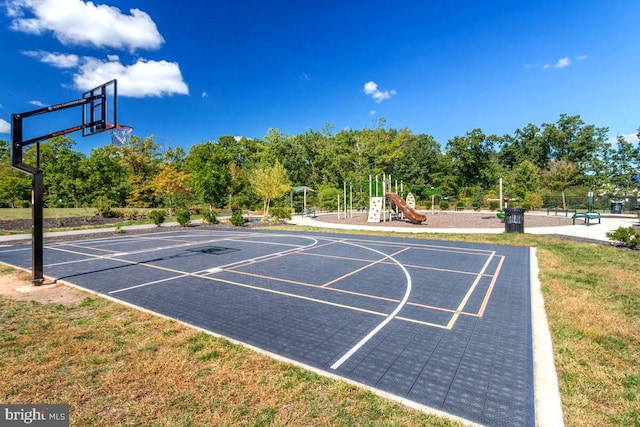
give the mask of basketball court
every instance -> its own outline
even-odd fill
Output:
[[[288,361],[359,384],[408,405],[485,425],[535,425],[535,408],[532,333],[530,249],[520,247],[322,233],[300,233],[259,230],[195,227],[182,230],[56,242],[44,245],[44,271],[47,276],[223,336]],[[0,261],[21,268],[31,268],[31,246],[0,246]]]

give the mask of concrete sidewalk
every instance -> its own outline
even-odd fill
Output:
[[[603,242],[611,242],[606,236],[607,232],[614,231],[620,227],[629,227],[638,223],[638,218],[630,215],[602,215],[600,224],[586,225],[579,219],[575,225],[540,227],[527,228],[525,219],[525,233],[544,235],[561,235]],[[418,228],[398,227],[382,225],[360,225],[331,223],[316,221],[312,218],[295,215],[289,223],[297,225],[305,225],[313,227],[352,230],[385,231],[390,231],[400,233],[446,233],[477,234],[481,233],[494,234],[504,233],[504,228]]]

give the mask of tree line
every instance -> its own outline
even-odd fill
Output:
[[[440,196],[464,205],[486,205],[487,198],[497,197],[499,178],[503,181],[504,194],[530,209],[544,206],[562,194],[585,197],[588,191],[605,196],[637,196],[640,186],[640,145],[631,143],[620,135],[614,143],[609,142],[607,128],[586,124],[580,117],[561,114],[556,123],[530,124],[507,135],[487,135],[480,129],[474,129],[441,144],[428,134],[415,134],[410,130],[389,128],[383,118],[370,128],[337,130],[328,124],[320,130],[310,129],[298,135],[287,135],[277,129],[270,129],[262,140],[224,136],[215,141],[193,144],[187,152],[181,147],[162,147],[152,135],[144,138],[133,135],[124,147],[106,146],[93,149],[88,156],[74,149],[75,143],[69,136],[52,138],[40,144],[40,165],[44,172],[45,203],[50,207],[77,207],[102,205],[144,208],[154,207],[171,208],[204,205],[216,210],[234,205],[247,209],[268,209],[270,205],[289,206],[289,188],[302,184],[315,189],[313,203],[323,208],[331,208],[346,182],[352,188],[358,203],[367,201],[369,176],[390,175],[421,200],[427,200],[435,188]],[[10,167],[10,147],[8,141],[0,141],[0,207],[15,207],[29,205],[31,181],[29,176]],[[35,164],[36,149],[32,146],[24,153],[25,162]]]

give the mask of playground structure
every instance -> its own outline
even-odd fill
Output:
[[[43,172],[40,168],[40,143],[49,139],[82,130],[82,137],[90,136],[107,131],[112,131],[112,140],[125,141],[132,128],[118,125],[117,118],[117,81],[114,79],[84,93],[80,99],[70,101],[21,113],[12,113],[11,166],[24,172],[32,175],[32,220],[33,224],[32,239],[32,284],[39,285],[44,283],[43,266],[43,210],[44,206],[43,183]],[[80,124],[66,129],[55,131],[36,137],[24,139],[23,126],[23,120],[32,117],[44,114],[66,110],[75,107],[82,107],[82,114]],[[32,144],[36,144],[35,164],[25,163],[23,157],[24,149]]]
[[[415,224],[420,224],[426,220],[426,215],[419,213],[415,210],[415,201],[414,197],[410,192],[407,196],[407,202],[399,194],[403,194],[404,186],[402,180],[400,183],[400,192],[398,192],[398,180],[395,181],[395,191],[392,191],[392,182],[391,175],[384,174],[381,181],[377,175],[374,180],[370,174],[368,183],[369,189],[369,206],[367,222],[384,222],[396,219],[406,219]],[[338,220],[344,214],[343,218],[353,217],[353,183],[349,183],[349,202],[347,205],[347,185],[345,181],[343,187],[342,206],[340,202],[341,198],[338,195]],[[361,204],[357,209],[364,208],[364,204]]]

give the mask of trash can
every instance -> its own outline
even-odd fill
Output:
[[[623,205],[621,201],[611,201],[611,213],[614,214],[622,214],[622,207]]]
[[[510,233],[524,233],[524,214],[526,210],[525,208],[504,208],[505,220],[504,218],[505,226],[505,232]]]

